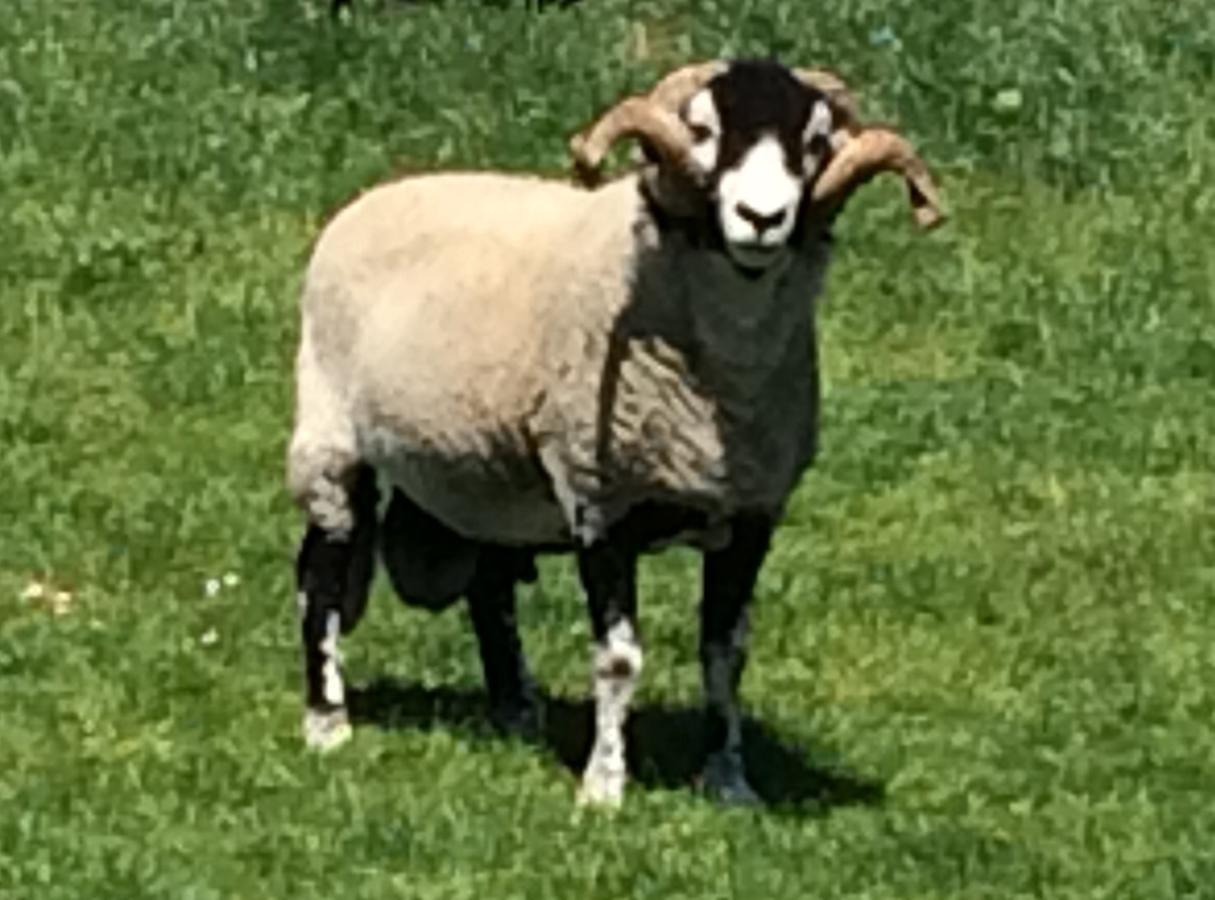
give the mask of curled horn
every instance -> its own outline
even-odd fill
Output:
[[[811,197],[810,215],[816,219],[826,220],[841,207],[855,189],[883,171],[892,171],[901,174],[907,185],[909,198],[917,224],[926,229],[940,225],[945,217],[936,185],[927,167],[906,138],[885,127],[866,127],[853,134],[836,150],[824,172],[815,183]]]
[[[724,61],[715,60],[686,65],[672,71],[663,77],[650,91],[648,95],[652,102],[675,113],[679,111],[681,106],[714,77],[726,70],[727,65]]]
[[[626,137],[644,138],[663,157],[675,162],[682,161],[690,147],[687,130],[676,114],[655,105],[646,97],[633,96],[621,101],[584,130],[570,138],[569,149],[579,175],[585,182],[592,183],[597,180],[599,169],[609,149],[619,140]]]
[[[904,178],[916,223],[926,229],[939,225],[945,218],[936,185],[926,165],[906,139],[890,128],[865,126],[861,122],[857,104],[846,84],[839,76],[827,70],[798,68],[793,72],[804,84],[817,90],[825,96],[836,115],[836,128],[831,141],[834,152],[828,165],[815,184],[810,202],[810,216],[823,221],[828,220],[843,204],[855,189],[883,171],[897,172]]]
[[[840,120],[840,125],[850,131],[860,127],[860,118],[857,104],[846,83],[837,75],[829,70],[821,69],[797,68],[792,72],[804,85],[817,91],[824,95]]]
[[[590,184],[598,179],[599,169],[609,149],[619,140],[626,137],[641,137],[664,158],[678,166],[684,165],[692,144],[690,136],[678,113],[682,104],[724,68],[724,64],[716,61],[688,65],[668,73],[645,95],[627,97],[608,110],[587,127],[570,139],[569,148],[580,178]]]

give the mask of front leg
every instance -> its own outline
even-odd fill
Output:
[[[745,665],[748,624],[747,608],[771,538],[774,523],[766,515],[738,516],[731,524],[731,537],[729,545],[704,555],[700,651],[706,712],[704,782],[709,792],[729,803],[755,803],[759,798],[747,782],[742,754],[741,718],[738,701],[738,685]]]
[[[619,540],[608,539],[595,542],[578,553],[580,575],[587,598],[595,644],[592,660],[593,689],[595,704],[595,736],[592,751],[583,775],[579,798],[581,804],[615,807],[621,804],[626,778],[624,724],[642,667],[642,653],[636,626],[636,581],[637,551]]]

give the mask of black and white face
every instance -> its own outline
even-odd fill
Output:
[[[829,105],[820,93],[800,82],[786,69],[773,62],[737,61],[690,98],[681,113],[693,137],[692,161],[705,178],[716,210],[716,218],[727,253],[738,267],[751,273],[763,272],[783,256],[796,229],[802,197],[828,161],[833,120]]]

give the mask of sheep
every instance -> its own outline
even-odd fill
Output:
[[[395,590],[405,601],[437,610],[466,597],[495,722],[524,730],[537,726],[536,697],[515,624],[515,585],[535,577],[534,557],[542,552],[573,553],[590,611],[595,737],[578,793],[579,802],[616,807],[626,786],[623,726],[644,660],[635,613],[638,556],[677,542],[703,550],[700,653],[706,714],[704,786],[723,801],[754,802],[742,763],[738,685],[744,667],[748,604],[783,506],[817,451],[819,387],[813,302],[830,258],[830,225],[856,186],[885,170],[902,175],[918,224],[929,228],[944,218],[933,179],[907,140],[889,128],[863,126],[845,83],[829,71],[788,68],[767,60],[713,61],[676,68],[646,93],[622,99],[569,141],[582,185],[522,173],[452,172],[416,175],[370,189],[339,212],[321,232],[306,271],[297,362],[295,422],[288,452],[289,489],[308,519],[296,566],[305,676],[304,736],[309,745],[328,750],[351,735],[336,644],[363,616],[377,546]],[[640,141],[639,166],[602,184],[598,174],[609,148],[626,137]],[[377,476],[391,486],[391,498],[379,522]]]

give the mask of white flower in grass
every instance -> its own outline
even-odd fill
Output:
[[[211,646],[217,643],[219,639],[218,631],[214,628],[210,628],[201,635],[199,639],[200,644],[204,646]]]
[[[62,616],[68,614],[71,610],[74,597],[69,590],[56,589],[51,585],[35,581],[28,584],[22,591],[20,595],[22,599],[31,602],[42,602],[55,616]]]
[[[231,588],[237,587],[240,583],[240,576],[233,572],[228,572],[222,576],[222,583],[224,587]]]
[[[1021,91],[1016,88],[1007,88],[997,92],[993,101],[993,105],[996,110],[1002,112],[1013,112],[1021,108],[1023,101],[1023,97]]]
[[[70,592],[61,590],[55,593],[52,598],[50,604],[51,609],[54,615],[59,616],[65,615],[70,611],[73,598]]]
[[[219,579],[212,578],[205,580],[204,587],[204,592],[206,597],[211,598],[215,597],[219,592],[221,588],[221,582]]]

